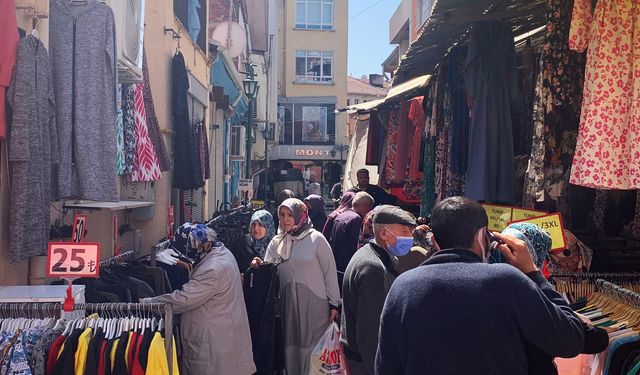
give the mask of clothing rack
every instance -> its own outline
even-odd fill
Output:
[[[615,284],[599,278],[596,282],[599,292],[608,296],[612,297],[625,303],[633,307],[640,308],[640,294]]]
[[[640,292],[640,273],[631,272],[627,273],[580,273],[559,272],[551,274],[551,279],[557,291],[565,295],[570,302],[574,302],[581,299],[587,298],[594,293],[598,291],[597,280],[604,280],[609,282],[631,290],[635,292]]]
[[[117,255],[105,259],[100,261],[100,267],[103,267],[116,264],[123,260],[125,260],[131,258],[136,254],[136,250],[128,250],[130,251],[123,252]]]
[[[157,313],[164,316],[165,322],[165,348],[168,364],[169,374],[172,375],[173,365],[173,311],[170,304],[156,303],[80,303],[73,306],[73,311],[87,311],[97,313],[120,313],[124,317],[136,312],[143,313]],[[58,303],[47,303],[33,302],[31,303],[0,303],[0,318],[2,318],[4,313],[9,314],[5,317],[12,318],[25,317],[25,316],[37,318],[37,316],[28,314],[41,314],[42,317],[53,317],[58,318],[62,310],[62,304]]]

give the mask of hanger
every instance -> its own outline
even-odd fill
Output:
[[[37,15],[32,18],[32,28],[31,35],[38,39],[39,39],[39,35],[38,32],[37,27],[39,24],[40,20]]]

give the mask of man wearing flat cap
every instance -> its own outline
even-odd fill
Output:
[[[372,221],[375,239],[359,249],[351,259],[347,266],[342,287],[343,293],[342,334],[341,341],[344,347],[349,375],[373,375],[378,336],[380,317],[388,291],[398,274],[396,267],[397,257],[406,255],[413,245],[412,231],[416,224],[414,216],[396,206],[384,205],[379,208]]]

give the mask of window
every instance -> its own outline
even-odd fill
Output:
[[[245,153],[245,146],[246,142],[245,135],[245,126],[232,126],[231,129],[230,154],[231,157],[236,158],[243,158]]]
[[[335,127],[336,125],[335,104],[287,103],[289,104],[279,104],[278,117],[278,121],[280,128],[280,144],[293,145],[331,145],[335,143]]]
[[[296,0],[296,28],[314,30],[333,30],[333,0]]]
[[[357,104],[355,105],[359,104],[359,99],[354,99],[354,104]]]
[[[347,106],[351,105],[350,104],[350,99],[347,99]]]
[[[421,0],[421,24],[424,24],[428,19],[431,14],[432,9],[434,4],[434,0]]]
[[[309,83],[330,83],[333,81],[332,76],[332,67],[333,53],[330,51],[312,51],[298,50],[296,53],[296,82]]]

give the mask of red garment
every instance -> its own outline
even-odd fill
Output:
[[[133,362],[130,362],[130,375],[145,375],[145,371],[142,366],[139,360],[139,357],[141,345],[143,341],[144,335],[140,335],[136,343],[134,355]]]
[[[413,134],[411,125],[408,119],[409,105],[408,101],[401,101],[399,109],[399,113],[397,137],[397,142],[395,160],[396,162],[394,171],[391,177],[391,183],[395,185],[402,184],[406,176],[409,159],[409,155],[408,151],[412,143],[412,139]]]
[[[6,138],[7,132],[7,128],[5,108],[5,93],[10,84],[16,59],[17,47],[19,39],[16,16],[15,4],[15,0],[0,0],[0,139]]]
[[[130,374],[132,373],[133,363],[136,346],[138,345],[139,333],[135,332],[133,332],[131,338],[130,344],[129,351],[126,355],[127,355],[127,361],[129,373]]]
[[[143,83],[137,83],[134,87],[134,101],[135,109],[134,114],[136,137],[136,155],[134,162],[133,170],[131,176],[131,180],[135,182],[147,182],[159,180],[162,176],[158,160],[150,138],[148,132],[146,114],[144,105],[143,90]]]
[[[98,365],[98,375],[105,375],[105,369],[106,364],[105,362],[107,353],[106,352],[107,344],[107,340],[103,340],[100,350],[99,360]]]
[[[411,150],[409,157],[409,170],[408,174],[410,178],[422,178],[422,174],[419,170],[421,150],[423,135],[423,131],[425,126],[426,116],[423,107],[423,97],[419,97],[411,100],[408,118],[412,129]]]
[[[61,335],[54,341],[49,350],[47,358],[46,370],[46,374],[51,374],[56,363],[60,349],[66,339],[66,336]]]

